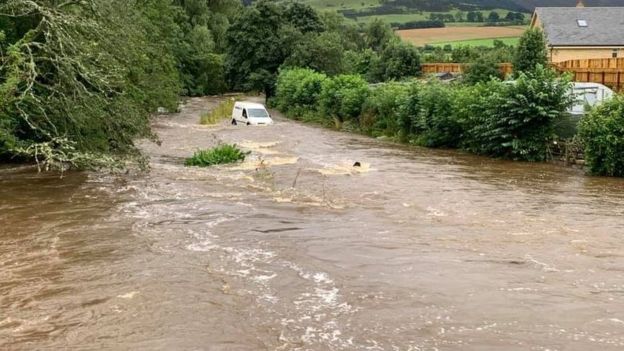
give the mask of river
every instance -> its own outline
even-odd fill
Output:
[[[92,173],[38,174],[31,168],[0,168],[0,350],[598,350],[623,350],[624,342],[624,180],[587,177],[578,170],[547,164],[516,163],[473,156],[459,152],[410,147],[314,127],[276,117],[276,124],[269,127],[230,126],[227,122],[212,127],[198,126],[199,115],[215,106],[216,98],[191,99],[178,114],[159,117],[154,126],[163,144],[141,143],[150,159],[151,171],[114,175]],[[184,157],[220,142],[236,143],[252,153],[243,164],[201,169],[182,166]]]

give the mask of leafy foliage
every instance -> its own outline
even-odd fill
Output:
[[[385,46],[379,58],[370,70],[369,76],[371,81],[378,81],[398,80],[407,77],[416,77],[420,72],[420,58],[419,53],[415,47],[409,43],[397,42],[392,42]]]
[[[149,40],[159,34],[151,31],[154,17],[144,16],[143,9],[120,0],[67,2],[60,5],[49,1],[11,0],[0,4],[0,17],[12,37],[0,59],[0,93],[0,158],[33,159],[43,163],[47,167],[64,168],[66,163],[75,166],[98,166],[98,162],[82,162],[91,159],[121,158],[138,153],[134,145],[134,138],[151,136],[148,115],[156,106],[175,107],[178,93],[177,73],[170,57],[159,58],[159,51]]]
[[[528,72],[534,70],[539,65],[543,67],[546,67],[548,63],[546,42],[544,34],[540,29],[528,29],[520,39],[513,63],[515,72]]]
[[[495,60],[490,56],[483,56],[478,58],[474,63],[470,64],[466,70],[464,78],[466,82],[470,84],[474,84],[482,82],[486,82],[494,78],[503,79],[502,74],[499,67],[499,62]]]
[[[579,134],[585,146],[585,159],[590,172],[596,175],[613,176],[624,177],[624,129],[624,96],[620,95],[604,103],[592,111],[582,119],[579,128]]]
[[[310,70],[287,70],[282,72],[278,81],[277,107],[286,110],[290,116],[311,111],[316,118],[334,119],[339,127],[345,122],[349,122],[349,129],[354,124],[360,131],[374,136],[383,135],[394,137],[428,147],[460,147],[478,154],[518,160],[539,161],[547,159],[549,155],[549,146],[555,137],[554,126],[564,115],[571,101],[569,81],[558,77],[552,70],[537,66],[533,72],[522,73],[516,81],[504,83],[496,79],[474,85],[450,85],[437,82],[421,83],[387,83],[370,88],[359,75],[344,75],[328,78]],[[297,106],[298,100],[295,96],[306,96],[305,109],[292,109],[286,106]],[[303,84],[309,78],[314,84]]]
[[[320,109],[325,116],[333,118],[340,124],[348,120],[357,120],[361,112],[364,103],[369,94],[368,84],[362,77],[355,75],[340,75],[333,78],[327,79],[323,82],[319,100]]]
[[[552,142],[554,136],[553,127],[556,121],[562,117],[571,103],[569,81],[557,77],[555,72],[537,65],[533,72],[521,73],[518,79],[512,84],[492,82],[485,88],[481,89],[478,99],[473,102],[471,107],[476,110],[481,109],[482,113],[471,115],[470,126],[467,131],[465,145],[467,149],[476,153],[518,160],[541,161],[549,158],[547,146]]]
[[[221,164],[226,164],[235,163],[239,161],[243,161],[249,153],[241,150],[235,145],[223,144],[211,149],[205,150],[199,150],[194,153],[192,157],[185,159],[185,166],[193,166],[206,167]]]

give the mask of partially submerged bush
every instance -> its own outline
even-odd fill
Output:
[[[376,136],[382,135],[391,136],[397,135],[400,129],[399,118],[400,108],[409,95],[409,86],[405,84],[395,83],[389,83],[372,89],[371,94],[365,102],[363,108],[362,116],[360,118],[360,126],[363,132]]]
[[[207,125],[212,125],[217,123],[224,119],[231,117],[234,106],[236,100],[234,98],[230,98],[220,103],[220,104],[209,112],[203,114],[200,118],[200,124]]]
[[[319,98],[320,110],[323,115],[334,119],[339,124],[347,120],[357,120],[361,113],[363,105],[370,92],[367,82],[361,76],[355,75],[341,75],[330,79],[325,80],[322,85],[321,93]]]
[[[224,144],[211,149],[205,150],[199,150],[195,152],[193,156],[185,160],[185,166],[193,166],[206,167],[221,164],[225,164],[234,163],[240,161],[244,161],[245,157],[250,153],[240,150],[236,145]]]
[[[479,154],[516,160],[541,161],[548,159],[548,146],[554,138],[554,123],[562,117],[571,103],[570,84],[567,79],[558,77],[554,71],[538,65],[535,70],[527,73],[520,73],[519,78],[513,83],[492,82],[480,90],[474,100],[465,144],[469,150]]]
[[[620,95],[602,104],[591,112],[581,120],[579,127],[579,133],[585,146],[585,159],[590,172],[596,175],[613,176],[624,177],[624,96]]]

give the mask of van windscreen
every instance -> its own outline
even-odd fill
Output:
[[[249,117],[260,118],[268,118],[269,116],[266,110],[261,108],[250,108],[249,110],[248,108]]]

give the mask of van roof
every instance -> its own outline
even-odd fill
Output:
[[[240,101],[242,102],[237,102],[235,103],[237,106],[249,108],[264,108],[266,107],[262,104],[252,102]]]

